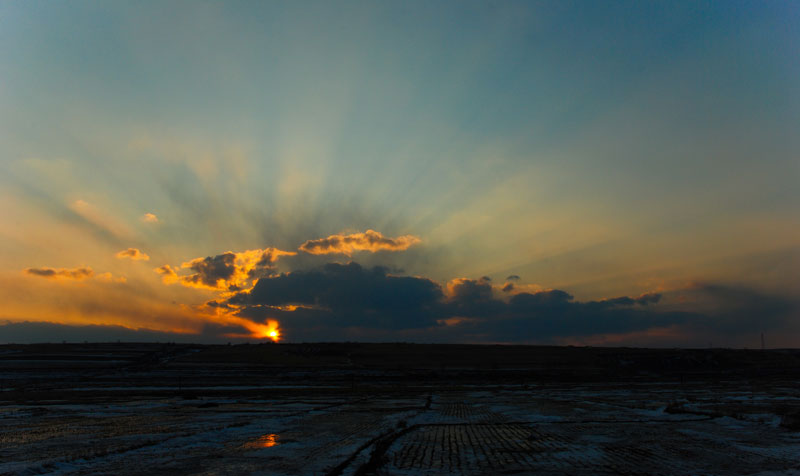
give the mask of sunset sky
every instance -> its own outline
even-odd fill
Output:
[[[768,346],[800,346],[800,3],[794,1],[532,2],[223,2],[167,1],[107,2],[3,1],[0,10],[0,341],[164,340],[214,342],[269,340],[274,331],[284,343],[320,340],[759,347],[762,331]]]

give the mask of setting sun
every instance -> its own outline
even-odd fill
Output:
[[[272,320],[268,320],[266,325],[259,325],[259,329],[257,333],[259,338],[268,338],[275,342],[279,341],[281,337],[281,334],[278,321]]]

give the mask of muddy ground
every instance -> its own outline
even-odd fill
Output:
[[[37,345],[33,346],[0,346],[0,474],[309,474],[612,474],[671,475],[800,474],[800,353],[793,351],[662,350],[472,346],[434,346],[350,344],[203,346],[142,344]]]

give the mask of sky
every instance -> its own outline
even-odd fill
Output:
[[[759,347],[762,332],[768,347],[800,347],[800,6],[794,1],[578,2],[562,1],[392,2],[0,1],[0,342],[123,340],[218,342],[389,341],[705,347]]]

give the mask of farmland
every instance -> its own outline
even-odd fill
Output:
[[[213,346],[109,343],[107,344],[0,345],[0,474],[366,474],[800,474],[800,351],[602,349],[598,348],[384,344],[280,344]]]

